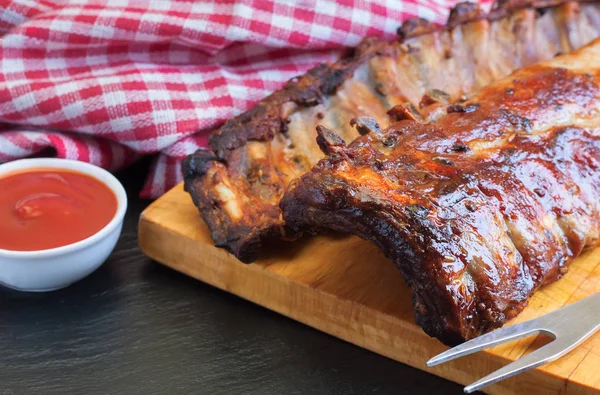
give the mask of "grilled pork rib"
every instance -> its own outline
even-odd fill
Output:
[[[459,4],[451,13],[446,28],[439,29],[421,19],[408,20],[399,31],[401,40],[392,44],[373,38],[365,39],[351,55],[333,64],[324,64],[291,81],[281,90],[266,98],[251,110],[232,119],[212,135],[209,150],[201,150],[190,156],[183,163],[185,185],[209,227],[215,244],[226,248],[240,259],[247,262],[255,259],[262,240],[271,237],[281,237],[284,228],[278,203],[288,183],[310,169],[323,156],[314,140],[316,124],[335,129],[344,140],[351,141],[358,135],[349,120],[357,116],[370,116],[383,126],[389,125],[387,111],[399,104],[410,103],[396,110],[395,118],[418,116],[415,109],[424,106],[433,113],[447,102],[454,102],[466,93],[471,93],[519,68],[575,49],[597,37],[600,31],[600,8],[598,3],[517,0],[500,3],[487,15],[471,3]]]
[[[314,232],[329,229],[355,234],[376,244],[399,268],[412,289],[416,320],[428,334],[450,344],[470,339],[499,326],[520,312],[536,289],[560,278],[570,263],[585,248],[597,245],[600,232],[600,42],[600,38],[588,46],[550,61],[519,70],[508,77],[486,87],[465,103],[446,107],[446,114],[432,121],[403,120],[382,131],[374,127],[361,130],[365,134],[347,146],[339,136],[320,126],[318,143],[327,155],[312,171],[293,181],[281,202],[284,219],[293,230]]]

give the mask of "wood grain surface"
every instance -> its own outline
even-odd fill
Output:
[[[188,196],[179,185],[146,209],[140,217],[139,240],[142,251],[152,258],[186,274],[345,340],[396,360],[463,384],[468,384],[548,342],[541,336],[524,339],[430,369],[425,367],[426,360],[445,349],[441,343],[429,337],[414,323],[410,293],[398,271],[375,247],[355,237],[339,236],[323,236],[307,238],[295,243],[281,243],[271,246],[269,253],[254,264],[244,265],[226,252],[213,246],[206,227]],[[600,336],[596,335],[572,352],[558,361],[487,388],[489,394],[528,394],[535,393],[558,394],[600,394]],[[537,292],[529,306],[514,322],[528,320],[600,291],[600,249],[586,253],[576,261],[562,280]]]

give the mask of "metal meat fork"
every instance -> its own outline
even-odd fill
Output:
[[[427,362],[429,368],[487,348],[533,335],[540,334],[548,335],[554,339],[552,342],[512,363],[465,387],[464,392],[470,393],[487,386],[557,359],[568,353],[597,331],[600,327],[600,293],[593,295],[535,319],[499,329],[471,340],[438,355]]]

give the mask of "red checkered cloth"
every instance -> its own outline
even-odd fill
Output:
[[[326,1],[320,0],[288,1],[256,0],[207,2],[164,0],[143,1],[43,0],[0,1],[0,163],[51,151],[59,157],[86,161],[114,171],[145,155],[157,154],[141,196],[157,197],[181,180],[179,164],[183,157],[206,145],[208,132],[246,109],[293,77],[320,63],[337,59],[345,48],[355,46],[364,37],[373,35],[392,40],[396,38],[396,29],[406,17],[419,16],[443,23],[453,2],[430,0],[379,1],[363,0]]]

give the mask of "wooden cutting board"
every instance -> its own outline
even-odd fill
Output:
[[[206,226],[180,184],[142,212],[139,229],[139,240],[142,251],[150,257],[181,272],[330,334],[393,359],[462,384],[469,384],[521,356],[546,344],[547,339],[531,337],[432,368],[426,368],[425,361],[447,348],[427,335],[414,322],[410,292],[392,263],[370,244],[355,237],[327,236],[307,238],[294,243],[278,243],[261,260],[247,266],[225,251],[214,247]],[[600,394],[600,334],[597,334],[562,359],[487,388],[485,392],[492,394]],[[567,275],[559,281],[537,292],[529,306],[514,322],[528,320],[600,291],[600,248],[586,254],[573,263]]]

